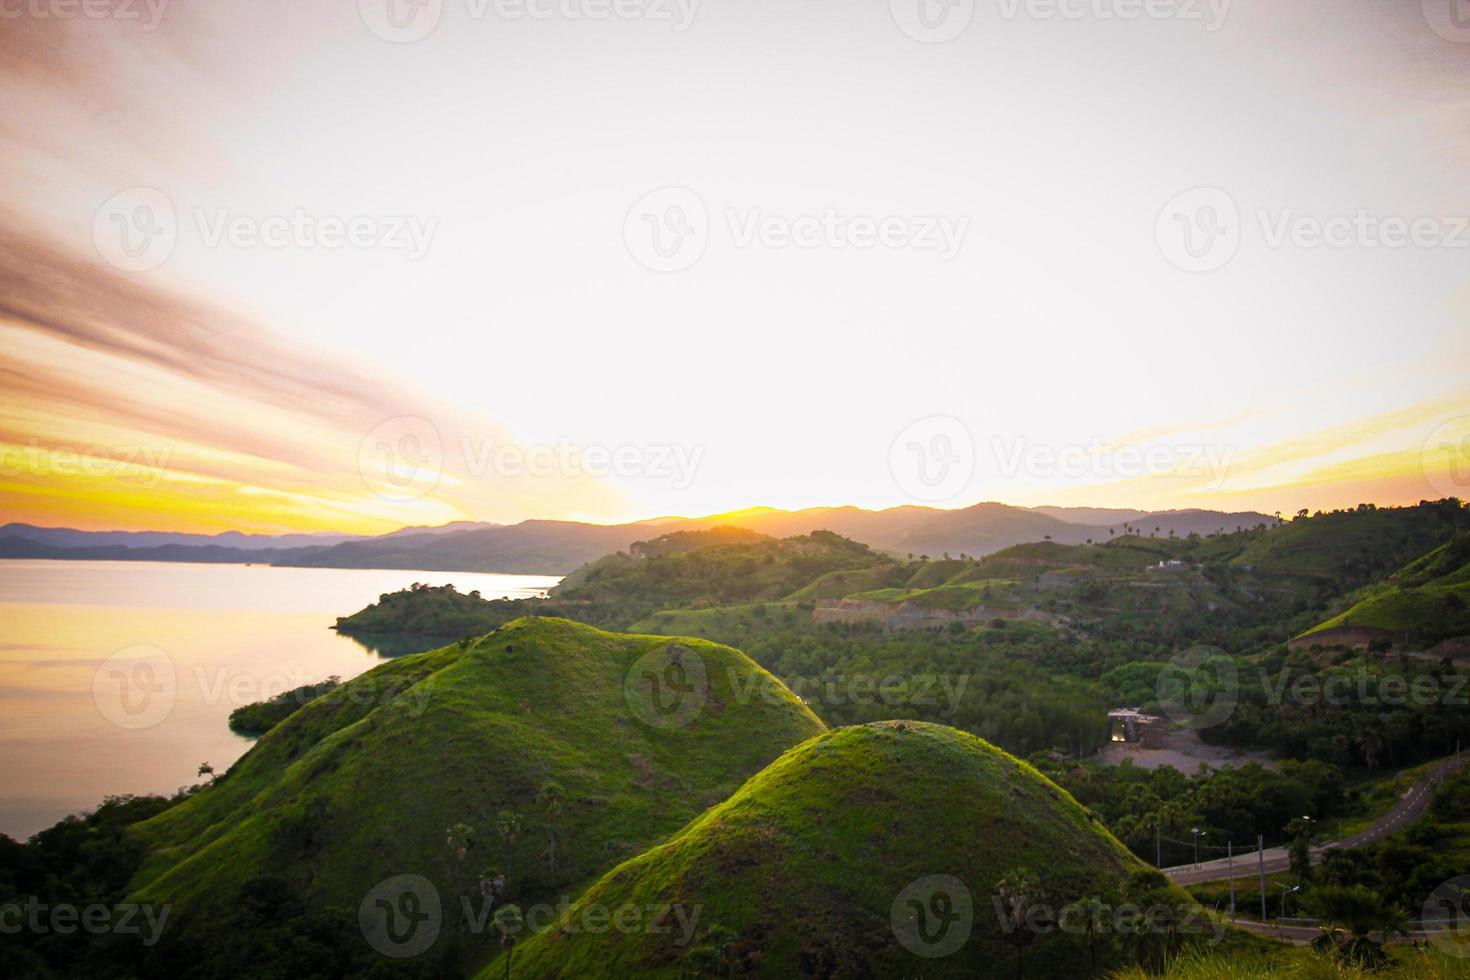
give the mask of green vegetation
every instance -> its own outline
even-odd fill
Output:
[[[1034,976],[1082,976],[1125,957],[1161,955],[1192,935],[1214,936],[1214,927],[1186,896],[1133,858],[1072,799],[1029,766],[975,737],[941,726],[896,722],[835,730],[794,748],[663,844],[621,865],[588,889],[562,920],[576,924],[588,909],[643,908],[671,900],[698,917],[697,929],[683,946],[680,931],[549,929],[522,939],[515,955],[515,975],[523,977],[584,976],[893,976],[960,977],[996,975],[998,956],[1022,960]],[[1060,909],[1090,898],[1111,909],[1127,899],[1158,911],[1164,927],[1131,936],[1026,926],[1033,909]],[[969,939],[944,958],[916,956],[945,941],[954,921],[970,923]],[[959,880],[965,893],[946,882],[932,884],[939,874]],[[996,900],[1022,923],[997,916]],[[481,974],[487,980],[500,976],[497,963]]]
[[[1202,858],[1224,857],[1226,841],[1233,842],[1237,851],[1253,849],[1258,835],[1266,835],[1268,847],[1286,842],[1285,829],[1304,814],[1321,820],[1336,812],[1345,800],[1342,772],[1321,762],[1284,762],[1275,770],[1255,764],[1187,775],[1167,766],[1147,771],[1126,761],[1118,767],[1037,756],[1033,762],[1096,815],[1137,855],[1152,863],[1160,856],[1165,867],[1192,861],[1193,829],[1202,830]]]
[[[341,676],[333,675],[321,682],[302,686],[275,696],[267,700],[243,706],[232,711],[229,718],[229,725],[232,731],[247,737],[256,738],[265,734],[308,702],[337,688],[341,683]]]
[[[242,918],[244,897],[267,888],[291,897],[290,908],[354,910],[377,882],[408,871],[429,878],[455,916],[445,918],[451,935],[426,956],[438,969],[459,970],[485,957],[494,939],[459,921],[459,896],[478,896],[486,881],[504,876],[497,895],[516,902],[552,898],[639,852],[726,796],[783,750],[825,727],[810,711],[739,652],[705,641],[611,634],[562,620],[518,620],[479,640],[389,662],[303,706],[260,740],[224,777],[183,803],[134,828],[146,852],[130,891],[135,900],[172,903],[180,922],[167,951],[223,966],[252,922]],[[705,708],[683,727],[653,727],[637,713],[638,700],[624,688],[632,670],[647,655],[680,657],[702,666],[703,684],[693,694]],[[558,786],[554,816],[545,802],[549,784]]]
[[[780,599],[833,572],[865,570],[894,564],[864,545],[825,531],[780,540],[724,527],[706,532],[684,532],[634,546],[633,553],[610,555],[578,570],[552,591],[553,599],[589,602],[612,602],[640,607],[651,603],[655,607],[686,603],[731,604]],[[708,539],[716,543],[695,547]]]
[[[23,956],[88,972],[115,953],[119,975],[242,976],[558,976],[649,973],[665,976],[1091,975],[1142,968],[1172,976],[1352,975],[1366,961],[1413,976],[1449,976],[1433,958],[1383,957],[1363,936],[1470,866],[1470,778],[1440,786],[1429,816],[1382,841],[1278,876],[1303,885],[1298,905],[1335,929],[1325,951],[1261,952],[1265,942],[1228,932],[1221,946],[1199,952],[1186,925],[1215,929],[1193,902],[1139,861],[1186,862],[1199,828],[1206,857],[1226,842],[1305,845],[1305,826],[1370,820],[1407,785],[1381,776],[1470,744],[1467,675],[1455,665],[1382,649],[1301,651],[1287,641],[1323,624],[1392,622],[1418,644],[1464,631],[1450,606],[1470,580],[1470,510],[1450,501],[1393,510],[1365,507],[1232,534],[1178,537],[1124,533],[1084,544],[1024,543],[985,557],[892,557],[826,531],[779,539],[728,527],[658,536],[584,565],[547,599],[508,601],[417,585],[339,621],[338,628],[381,645],[431,636],[450,645],[396,659],[342,686],[311,686],[235,712],[236,728],[264,735],[229,772],[179,799],[111,804],[24,846],[0,839],[3,894],[77,892],[170,905],[175,923],[158,948],[85,943],[59,951],[32,936]],[[1276,765],[1191,773],[1088,761],[1108,739],[1108,708],[1160,706],[1160,675],[1195,647],[1211,648],[1226,671],[1182,670],[1196,697],[1229,699],[1226,717],[1199,735],[1214,744],[1271,750]],[[381,881],[422,874],[444,904],[444,931],[429,951],[399,963],[365,950],[357,910]],[[953,956],[927,960],[904,945],[914,908],[947,918],[949,907],[900,901],[908,884],[936,873],[964,881],[974,905],[973,935]],[[1018,924],[1029,911],[1087,900],[1171,907],[1162,924],[1114,921],[1105,932],[1040,932]],[[566,930],[567,920],[631,905],[660,910],[658,930]],[[698,707],[682,724],[662,724],[687,699]],[[550,932],[537,910],[566,903]]]
[[[1437,887],[1455,877],[1470,872],[1470,771],[1461,770],[1437,786],[1429,812],[1417,821],[1383,839],[1357,849],[1328,851],[1310,879],[1319,885],[1363,885],[1418,918],[1425,901]]]
[[[459,593],[452,584],[438,587],[415,583],[408,589],[380,596],[379,601],[351,615],[338,618],[334,627],[339,632],[357,637],[367,637],[371,643],[385,639],[390,646],[395,639],[432,638],[440,640],[478,637],[525,615],[572,618],[596,626],[625,625],[630,619],[626,612],[610,607],[598,607],[581,604],[564,605],[537,599],[515,600],[502,599],[486,600],[476,590],[466,594]]]
[[[1191,951],[1171,961],[1164,972],[1156,974],[1137,966],[1113,973],[1113,980],[1465,980],[1470,977],[1470,958],[1458,957],[1436,950],[1398,952],[1384,968],[1355,967],[1323,956],[1310,950],[1281,948],[1267,952],[1220,952],[1205,950]]]
[[[1364,596],[1339,614],[1326,620],[1303,635],[1308,641],[1314,633],[1342,626],[1368,627],[1392,632],[1394,645],[1409,645],[1417,649],[1427,648],[1441,640],[1470,634],[1470,535],[1462,535],[1409,563],[1385,582],[1365,588]]]
[[[127,831],[130,826],[166,810],[179,801],[154,796],[109,796],[93,812],[68,818],[39,833],[24,845],[0,834],[0,908],[26,903],[34,896],[50,905],[100,905],[112,910],[124,899],[127,886],[142,858],[143,848]],[[77,942],[74,935],[6,928],[0,958],[0,972],[7,976],[125,976],[139,970],[147,951],[142,943],[146,935],[111,934],[90,943]]]

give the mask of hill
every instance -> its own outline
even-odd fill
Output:
[[[1082,976],[1089,972],[1088,942],[1076,931],[1016,929],[1008,940],[995,904],[1015,886],[1021,910],[1062,907],[1090,896],[1115,906],[1124,898],[1194,914],[1194,904],[1133,857],[1071,798],[1030,766],[974,737],[940,725],[893,722],[834,730],[795,747],[666,842],[606,873],[559,919],[572,928],[551,928],[529,937],[511,952],[513,977],[734,975],[743,976],[961,977],[998,975],[997,959],[1024,945],[1025,968],[1035,976]],[[575,927],[589,909],[615,910],[637,906],[699,913],[693,939],[681,947],[679,930],[610,930],[596,933]],[[501,976],[498,963],[481,974],[485,980]]]
[[[478,526],[462,531],[397,534],[360,541],[352,541],[287,559],[280,564],[314,567],[395,568],[423,570],[478,571],[524,574],[562,574],[603,555],[627,548],[635,541],[648,536],[649,527],[642,524],[603,525],[558,521],[536,520],[505,526]]]
[[[779,540],[745,531],[721,528],[703,532],[677,532],[634,545],[635,554],[611,554],[576,571],[550,592],[555,600],[631,603],[634,608],[700,602],[713,605],[779,599],[830,573],[896,565],[893,561],[864,545],[825,531]]]
[[[120,546],[134,548],[146,548],[173,545],[192,547],[210,546],[243,550],[261,550],[329,546],[365,536],[325,532],[315,533],[258,534],[228,531],[210,535],[190,533],[139,531],[86,531],[69,528],[47,528],[24,523],[12,522],[0,526],[0,538],[15,537],[56,548]]]
[[[1406,565],[1385,582],[1369,587],[1362,598],[1340,613],[1324,621],[1302,635],[1301,639],[1309,640],[1316,634],[1343,627],[1358,627],[1388,631],[1395,645],[1427,648],[1443,640],[1470,635],[1470,534],[1462,534]]]
[[[163,957],[207,960],[225,976],[250,949],[249,935],[261,925],[246,912],[254,895],[275,894],[274,904],[306,910],[357,909],[381,882],[402,874],[420,875],[446,911],[442,937],[426,955],[443,970],[459,970],[483,961],[489,939],[460,918],[460,901],[473,902],[500,875],[502,896],[518,901],[552,899],[646,848],[726,796],[785,749],[825,729],[821,722],[787,690],[736,650],[703,641],[613,634],[561,620],[521,618],[476,641],[392,661],[312,701],[275,726],[218,782],[135,829],[145,857],[130,889],[136,900],[171,904],[179,924]],[[682,685],[672,702],[669,689],[644,686],[661,682]],[[507,831],[506,813],[519,815]]]
[[[1365,505],[1352,509],[1299,517],[1268,534],[1221,543],[1221,558],[1227,558],[1231,564],[1284,577],[1294,577],[1325,591],[1350,589],[1392,572],[1470,528],[1470,512],[1456,500],[1445,500],[1411,507],[1381,508]]]
[[[566,618],[594,626],[622,629],[637,615],[616,605],[548,601],[544,599],[485,599],[476,591],[461,594],[453,585],[433,586],[416,583],[409,588],[381,595],[378,601],[350,615],[338,617],[333,628],[341,633],[368,640],[375,644],[397,637],[451,639],[480,636],[524,616]]]

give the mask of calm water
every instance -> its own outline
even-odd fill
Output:
[[[228,730],[227,720],[232,709],[335,674],[347,680],[384,661],[379,652],[329,629],[335,620],[412,583],[454,584],[462,591],[478,589],[485,598],[538,596],[558,581],[556,577],[412,571],[311,569],[173,563],[0,560],[0,832],[20,839],[113,793],[170,793],[197,780],[196,768],[206,760],[221,772],[252,744]]]

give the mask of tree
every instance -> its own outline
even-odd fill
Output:
[[[549,782],[542,786],[536,801],[544,807],[547,815],[547,829],[548,839],[547,856],[551,885],[555,888],[556,872],[556,850],[557,842],[556,829],[557,821],[562,811],[563,787],[553,782]]]
[[[209,762],[205,761],[199,765],[197,772],[197,776],[202,777],[208,776],[212,784],[215,779],[215,770]]]
[[[1103,917],[1106,913],[1106,908],[1099,898],[1093,897],[1087,897],[1079,903],[1080,909],[1084,917],[1082,926],[1088,947],[1090,965],[1089,976],[1097,976],[1096,940]]]
[[[1310,847],[1308,832],[1310,824],[1303,820],[1294,820],[1289,830],[1295,831],[1288,847],[1291,871],[1301,884],[1309,884],[1312,878]]]
[[[500,945],[505,954],[504,967],[504,979],[509,980],[511,973],[513,950],[518,940],[519,934],[524,927],[524,917],[519,907],[513,903],[500,907],[493,917],[494,926],[500,934]]]
[[[1026,869],[1016,869],[1006,875],[997,885],[997,891],[1002,901],[1006,919],[1005,940],[1015,947],[1017,954],[1015,977],[1019,980],[1023,975],[1023,953],[1026,946],[1030,945],[1034,938],[1028,927],[1026,915],[1032,903],[1044,900],[1042,893],[1030,871]]]
[[[1383,895],[1361,884],[1347,885],[1321,885],[1311,891],[1306,900],[1307,906],[1317,920],[1322,933],[1312,945],[1320,950],[1330,950],[1353,963],[1368,966],[1379,966],[1387,961],[1380,944],[1371,938],[1373,933],[1379,933],[1384,941],[1392,934],[1408,935],[1408,917],[1402,908],[1386,899]]]
[[[457,859],[463,860],[468,849],[471,844],[474,833],[473,827],[465,823],[461,822],[446,829],[446,843],[454,853]]]
[[[520,814],[513,810],[506,809],[500,811],[497,821],[497,831],[506,845],[506,858],[504,872],[508,880],[511,875],[514,845],[524,831],[524,821]]]
[[[1157,966],[1162,967],[1177,938],[1178,917],[1170,882],[1163,874],[1154,868],[1132,872],[1125,881],[1122,889],[1124,900],[1142,910],[1132,925],[1132,941],[1142,959],[1154,947],[1153,936],[1160,925],[1166,929],[1165,943],[1158,951]]]

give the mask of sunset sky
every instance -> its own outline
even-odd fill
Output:
[[[1070,5],[1080,15],[1043,18],[1024,0],[980,4],[954,38],[914,37],[902,1],[627,0],[635,16],[594,19],[574,0],[552,4],[428,0],[409,40],[380,0],[139,0],[95,18],[29,2],[4,4],[0,44],[0,519],[95,529],[387,531],[408,524],[538,517],[609,521],[767,506],[1011,503],[1281,511],[1470,494],[1470,42],[1418,2],[1259,0],[1174,5],[1175,16],[1108,18],[1109,0]],[[1177,200],[1238,237],[1230,254],[1183,255],[1169,236]],[[931,494],[903,474],[911,449],[958,476]],[[667,258],[637,236],[684,228],[704,247]],[[895,228],[893,242],[862,242],[863,224]],[[1321,224],[1348,236],[1334,245],[1313,240]],[[1194,210],[1224,197],[1238,214]],[[1423,239],[1394,244],[1394,221]]]

